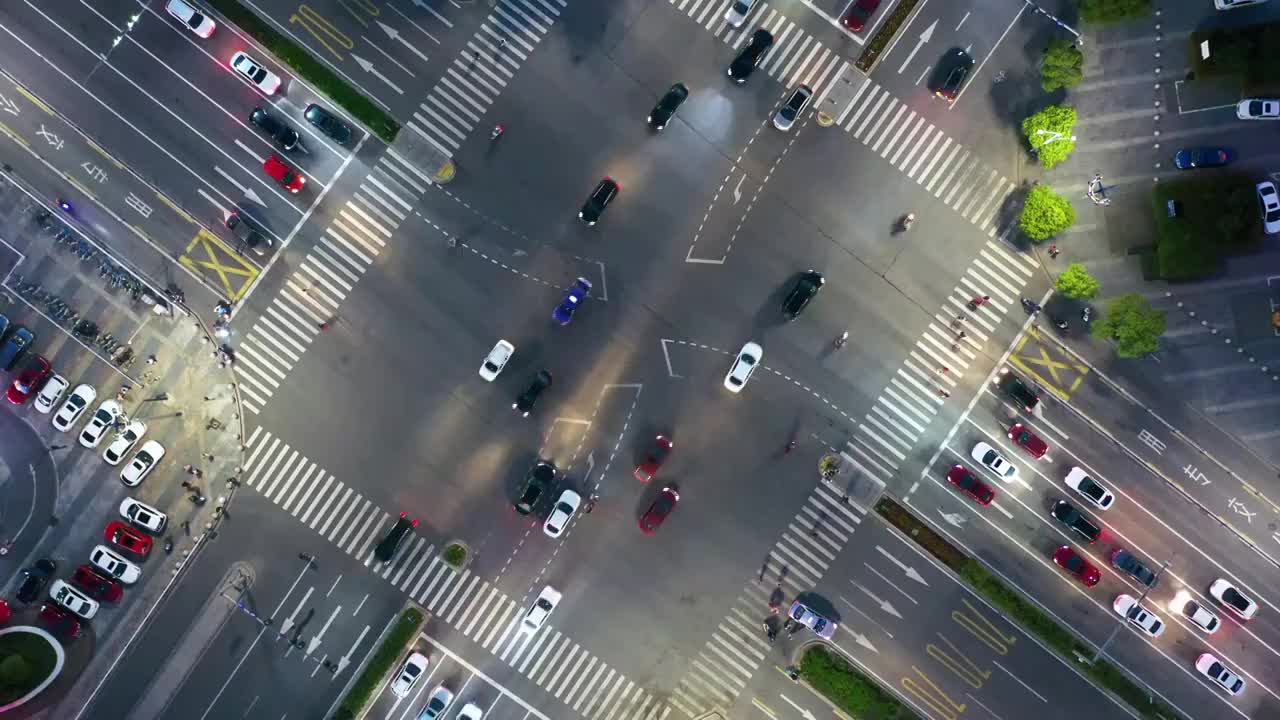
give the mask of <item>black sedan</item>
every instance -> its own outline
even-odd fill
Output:
[[[687,87],[680,82],[672,85],[649,114],[647,121],[652,128],[657,131],[662,131],[678,109],[687,98],[689,93]]]
[[[763,28],[758,28],[753,35],[749,43],[745,45],[730,65],[727,72],[728,76],[740,84],[745,82],[755,69],[774,43],[774,39],[771,33]]]
[[[1230,163],[1234,156],[1230,150],[1221,148],[1200,147],[1202,148],[1186,148],[1178,151],[1175,155],[1174,160],[1175,166],[1179,169],[1189,169],[1221,167]]]
[[[606,176],[597,185],[581,209],[578,216],[589,226],[595,225],[609,204],[616,196],[620,189],[618,183],[611,178]]]
[[[809,270],[802,274],[797,281],[794,287],[783,302],[782,311],[788,320],[795,320],[803,311],[825,283],[823,276],[814,270]]]
[[[268,135],[285,151],[292,151],[300,147],[300,137],[298,132],[260,107],[254,107],[249,116],[249,121]]]
[[[936,96],[953,102],[958,96],[970,71],[974,65],[974,60],[965,50],[957,48],[949,52],[938,64],[939,70],[930,84]]]
[[[40,559],[31,567],[22,570],[23,579],[16,592],[16,597],[20,602],[27,603],[33,602],[40,597],[42,591],[56,570],[56,563],[50,559]]]
[[[542,393],[552,385],[552,376],[550,372],[545,370],[540,370],[531,383],[518,397],[512,408],[524,417],[528,416]]]
[[[346,145],[351,139],[351,128],[330,112],[315,104],[309,104],[306,108],[303,115],[306,120],[340,145]]]

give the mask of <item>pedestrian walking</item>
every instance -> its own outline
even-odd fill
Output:
[[[152,354],[146,358],[146,364],[151,365],[155,364],[157,361],[156,355]]]
[[[182,469],[188,474],[194,474],[195,470],[194,466],[190,464],[185,464]]]
[[[190,535],[190,521],[185,520],[180,523],[180,526],[183,530],[185,534]]]
[[[1056,244],[1051,244],[1049,247],[1047,252],[1051,259],[1056,259],[1060,252]]]
[[[949,373],[949,367],[945,366],[941,366],[935,371],[940,375],[945,375]]]
[[[965,339],[968,336],[964,330],[961,330],[956,333],[955,337],[957,341]]]
[[[198,468],[194,468],[193,473],[196,478],[202,478],[203,474],[202,470]]]
[[[951,324],[953,328],[960,328],[966,320],[965,316],[960,315],[953,320]]]
[[[193,483],[189,481],[183,481],[181,482],[181,486],[185,489],[192,489],[193,485]]]
[[[938,388],[938,392],[941,397],[946,398],[950,398],[950,393],[946,390],[942,388]]]

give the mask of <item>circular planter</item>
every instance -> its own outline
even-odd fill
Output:
[[[0,714],[30,702],[54,682],[60,674],[66,662],[66,654],[60,643],[50,634],[41,628],[32,626],[18,626],[0,630],[0,637],[18,634],[27,634],[40,639],[47,643],[53,656],[53,666],[49,672],[48,676],[39,681],[35,686],[21,697],[0,706]]]
[[[444,548],[441,554],[442,561],[456,571],[460,571],[468,565],[471,559],[471,553],[469,548],[464,542],[455,540],[447,544]]]

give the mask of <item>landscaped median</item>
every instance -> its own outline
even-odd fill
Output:
[[[298,76],[314,86],[389,144],[393,143],[400,129],[399,123],[389,114],[314,57],[309,50],[299,45],[236,0],[207,0],[208,4],[219,12],[229,21],[254,38]]]
[[[894,37],[906,22],[914,11],[921,0],[899,0],[876,32],[866,44],[862,52],[856,61],[855,66],[864,72],[869,72],[881,55],[888,47]]]
[[[800,673],[807,684],[837,707],[855,718],[873,718],[877,720],[918,720],[918,716],[878,684],[865,676],[842,658],[821,646],[805,651],[800,666]]]
[[[1081,662],[1078,657],[1093,657],[1096,648],[1087,644],[1071,631],[1057,623],[1030,600],[1004,583],[979,562],[969,557],[892,499],[882,497],[875,507],[878,513],[966,581],[970,587],[1023,629],[1037,637],[1099,686],[1124,701],[1145,718],[1152,720],[1176,720],[1183,717],[1172,708],[1156,699],[1129,676],[1102,658],[1091,664]]]
[[[360,717],[389,672],[393,670],[408,646],[414,641],[424,620],[423,612],[415,608],[405,609],[394,625],[385,635],[383,640],[366,666],[341,702],[335,714],[335,720],[350,720]]]

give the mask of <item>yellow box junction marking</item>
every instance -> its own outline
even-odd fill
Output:
[[[1017,367],[1026,374],[1035,378],[1038,383],[1060,397],[1064,401],[1068,399],[1071,392],[1076,390],[1089,372],[1088,366],[1078,363],[1052,345],[1041,341],[1039,334],[1033,329],[1023,336],[1009,358],[1009,362]]]
[[[239,300],[249,288],[259,273],[258,269],[247,262],[215,235],[201,228],[184,251],[179,260],[184,266],[196,273],[204,276],[221,285],[228,300],[233,302]]]

